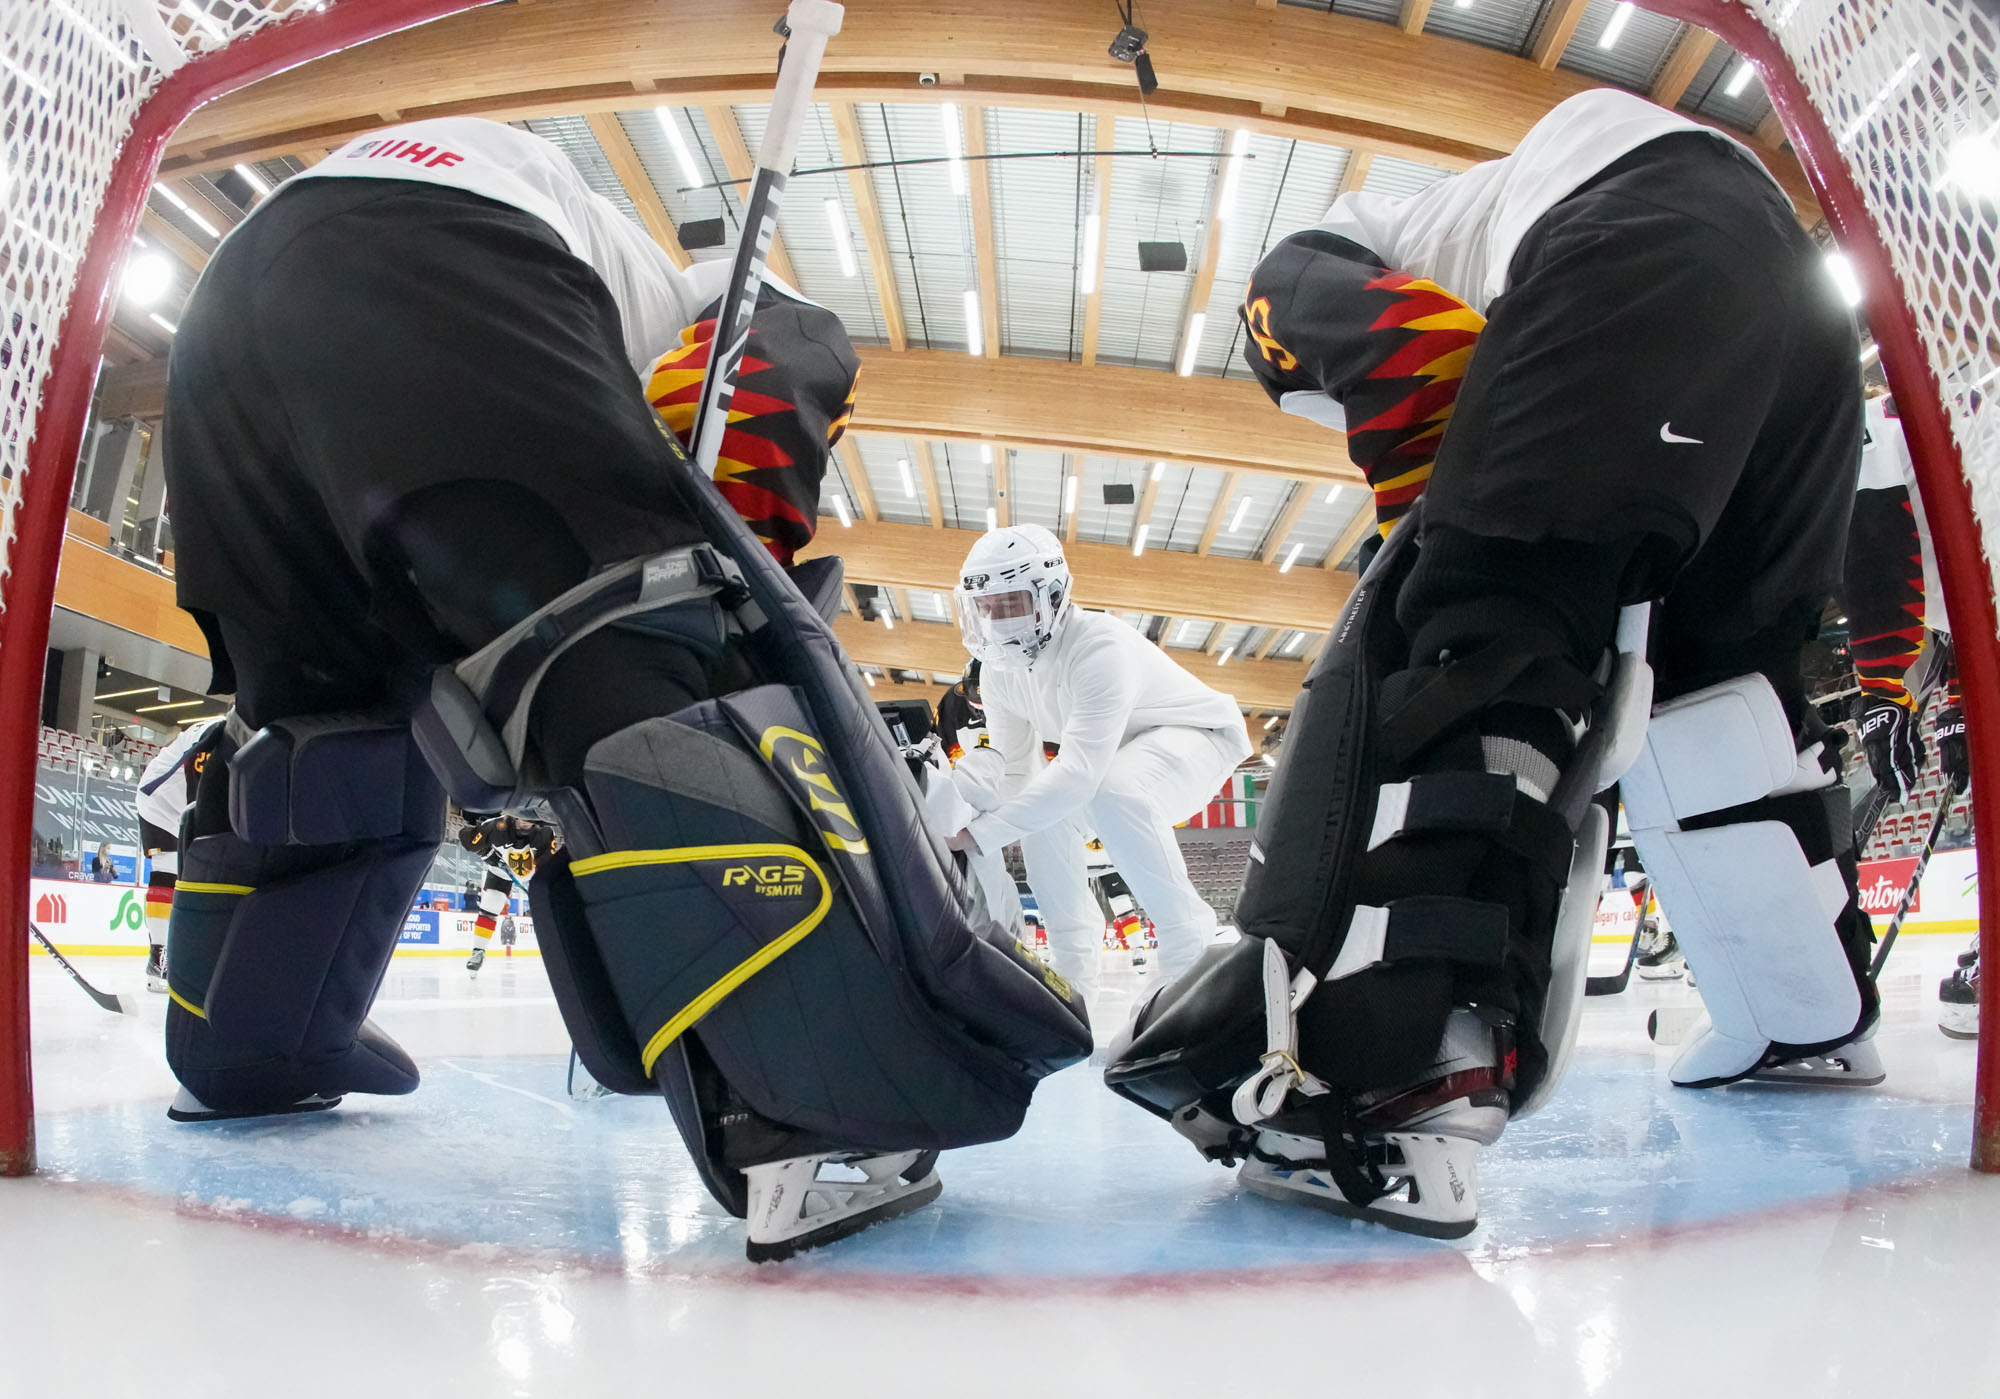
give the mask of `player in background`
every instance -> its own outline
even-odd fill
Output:
[[[476,823],[469,822],[459,830],[458,839],[463,848],[482,857],[485,868],[484,882],[477,901],[479,910],[474,929],[475,942],[466,968],[476,976],[484,961],[500,917],[507,911],[514,886],[525,889],[539,862],[549,856],[561,842],[555,826],[504,813]]]
[[[224,721],[219,719],[188,725],[170,744],[156,753],[141,774],[137,797],[143,849],[151,867],[144,907],[150,947],[146,972],[149,991],[167,993],[166,951],[179,858],[179,840],[182,816],[193,799],[212,746],[211,740]]]
[[[1087,883],[1083,844],[1091,831],[1155,923],[1162,976],[1170,979],[1189,968],[1216,934],[1217,918],[1187,874],[1173,826],[1204,806],[1251,749],[1235,699],[1199,682],[1154,645],[1112,616],[1076,609],[1061,540],[1039,525],[990,530],[968,552],[955,598],[967,648],[981,664],[981,693],[995,769],[967,799],[980,814],[950,841],[954,849],[991,856],[1018,839],[1058,973],[1087,995],[1096,983],[1104,920]],[[1059,744],[1054,760],[1043,760],[1043,743]],[[983,749],[961,759],[961,773]]]
[[[661,420],[685,435],[728,269],[726,259],[679,271],[655,242],[589,187],[560,149],[531,133],[480,119],[445,117],[356,137],[267,197],[216,252],[186,308],[175,340],[162,443],[176,518],[178,600],[203,629],[214,669],[211,692],[230,693],[249,732],[288,717],[401,709],[434,666],[469,655],[601,568],[703,541],[693,506],[679,497],[670,468],[679,451]],[[375,841],[256,846],[231,835],[228,772],[234,745],[223,743],[204,776],[182,858],[212,864],[199,880],[225,891],[176,909],[168,1056],[185,1089],[177,1118],[321,1108],[344,1091],[403,1093],[417,1086],[415,1064],[363,1015],[443,831],[429,816]],[[760,295],[715,484],[781,562],[811,533],[827,454],[847,419],[858,361],[837,318],[771,280]],[[672,637],[614,625],[570,645],[542,676],[528,726],[538,768],[554,786],[579,786],[585,754],[599,738],[708,695],[707,661]],[[202,1012],[218,975],[315,990],[318,1002],[225,1035]],[[294,967],[266,965],[227,930],[268,903]],[[345,892],[304,921],[254,891],[301,879],[324,879]]]
[[[1927,759],[1920,723],[1932,691],[1943,685],[1946,695],[1932,727],[1941,771],[1951,790],[1942,800],[1953,801],[1969,787],[1970,765],[1963,709],[1931,534],[1926,523],[1907,441],[1892,398],[1884,393],[1866,403],[1862,460],[1844,579],[1852,656],[1860,688],[1854,704],[1855,718],[1871,773],[1890,801],[1908,801]],[[1976,945],[1940,984],[1940,1028],[1953,1037],[1976,1038],[1978,1015],[1978,957]]]
[[[1838,577],[1857,471],[1861,420],[1857,334],[1784,192],[1744,145],[1640,98],[1603,88],[1560,102],[1505,157],[1404,196],[1345,193],[1318,226],[1281,241],[1254,271],[1245,301],[1246,359],[1278,406],[1343,431],[1388,535],[1323,654],[1291,725],[1238,910],[1243,949],[1223,948],[1147,1006],[1112,1054],[1106,1080],[1219,1159],[1242,1159],[1249,1188],[1414,1230],[1456,1237],[1476,1221],[1478,1149],[1552,1092],[1576,1032],[1589,918],[1601,885],[1606,818],[1591,796],[1616,779],[1637,847],[1711,1010],[1670,1071],[1676,1084],[1710,1088],[1756,1074],[1872,1082],[1882,1071],[1868,1043],[1878,1014],[1838,759],[1805,696],[1799,656]],[[1205,1060],[1234,1016],[1254,1006],[1271,1029],[1262,1060],[1228,1074]],[[1732,892],[1776,881],[1792,919],[1752,916]]]

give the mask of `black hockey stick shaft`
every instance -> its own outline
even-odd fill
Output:
[[[1921,880],[1958,794],[1956,789],[1948,785],[1940,799],[1924,845],[1908,881],[1897,910],[1878,947],[1869,969],[1869,978],[1877,982],[1899,934],[1900,929],[1916,898]]]
[[[102,1008],[113,1013],[124,1014],[126,1007],[120,997],[100,991],[89,983],[34,923],[29,923],[30,932],[55,962],[65,970],[78,986]]]
[[[1628,948],[1627,956],[1620,972],[1615,975],[1586,977],[1585,996],[1599,996],[1619,994],[1627,987],[1636,958],[1639,941],[1644,929],[1644,920],[1642,916]]]

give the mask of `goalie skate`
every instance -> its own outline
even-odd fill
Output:
[[[747,1255],[751,1262],[779,1261],[805,1250],[850,1236],[878,1222],[912,1212],[938,1197],[943,1186],[935,1170],[937,1151],[910,1151],[878,1155],[848,1152],[797,1157],[744,1168],[749,1199]]]
[[[1961,954],[1959,967],[1940,983],[1939,1004],[1939,1027],[1942,1033],[1951,1038],[1969,1040],[1978,1038],[1980,975],[1977,953]]]
[[[1873,1027],[1863,1036],[1820,1053],[1766,1064],[1751,1074],[1750,1078],[1757,1082],[1838,1085],[1864,1087],[1881,1083],[1886,1076],[1885,1067],[1872,1041]]]
[[[1496,1031],[1467,1009],[1453,1011],[1435,1065],[1419,1081],[1357,1100],[1358,1142],[1342,1139],[1323,1145],[1320,1139],[1274,1130],[1260,1131],[1238,1175],[1245,1188],[1272,1200],[1306,1203],[1338,1215],[1375,1222],[1402,1232],[1443,1239],[1461,1238],[1477,1225],[1477,1153],[1498,1139],[1508,1120],[1509,1100]],[[1330,1149],[1349,1152],[1353,1167],[1336,1168],[1326,1155]]]
[[[171,1121],[187,1123],[224,1120],[247,1117],[285,1115],[326,1110],[338,1105],[342,1099],[340,1095],[329,1096],[309,1095],[284,1106],[271,1109],[241,1110],[211,1108],[182,1086],[166,1112]]]

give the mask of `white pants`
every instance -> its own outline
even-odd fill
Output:
[[[1084,846],[1091,833],[1101,840],[1105,853],[1156,927],[1160,971],[1169,980],[1186,971],[1215,937],[1218,919],[1189,879],[1173,828],[1210,802],[1234,768],[1213,735],[1203,730],[1170,726],[1145,732],[1120,748],[1094,798],[1061,821],[1020,839],[1028,881],[1037,900],[1054,968],[1087,996],[1096,983],[1104,926],[1103,912],[1088,887]]]

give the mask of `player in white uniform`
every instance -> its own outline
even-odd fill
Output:
[[[1214,937],[1218,920],[1189,877],[1172,828],[1202,807],[1252,752],[1235,699],[1203,684],[1116,618],[1075,608],[1060,539],[1039,525],[988,531],[967,555],[956,594],[966,646],[980,662],[987,731],[1000,771],[960,784],[979,814],[953,841],[954,848],[991,854],[1019,840],[1057,971],[1087,993],[1095,983],[1103,930],[1102,912],[1088,889],[1083,844],[1092,831],[1157,927],[1161,973],[1170,979],[1189,968]],[[1054,760],[1043,760],[1043,743],[1059,744]]]
[[[174,891],[177,883],[181,818],[194,797],[211,746],[208,740],[222,721],[215,720],[187,726],[170,744],[156,753],[141,774],[137,797],[143,845],[151,864],[146,899],[146,919],[150,946],[147,968],[148,990],[161,993],[167,992],[166,953]]]

